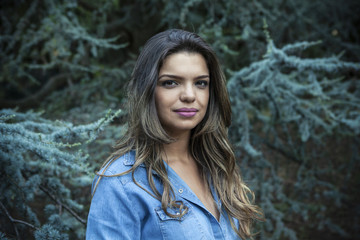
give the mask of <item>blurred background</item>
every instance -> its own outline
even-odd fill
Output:
[[[30,0],[1,0],[0,9],[0,239],[84,239],[87,215],[91,200],[90,189],[94,174],[111,152],[114,144],[126,127],[124,106],[126,94],[124,86],[129,79],[138,54],[148,38],[161,31],[171,28],[180,28],[197,33],[213,47],[217,54],[227,78],[233,113],[232,123],[229,132],[244,179],[256,194],[256,202],[264,210],[266,222],[256,224],[257,239],[360,239],[360,158],[359,154],[360,138],[360,1],[266,0],[187,0],[181,1],[159,0]]]

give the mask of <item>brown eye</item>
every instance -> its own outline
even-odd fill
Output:
[[[174,86],[178,85],[178,83],[172,80],[166,80],[162,82],[161,81],[161,86],[169,88],[176,87]]]
[[[201,88],[206,88],[208,85],[208,81],[202,80],[198,81],[197,80],[196,85]]]

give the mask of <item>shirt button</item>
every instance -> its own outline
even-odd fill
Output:
[[[180,189],[178,190],[181,195],[183,193],[183,189]]]

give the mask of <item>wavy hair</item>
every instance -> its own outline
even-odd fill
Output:
[[[136,150],[136,162],[129,171],[109,177],[120,176],[131,172],[133,180],[137,185],[159,200],[164,211],[170,217],[182,217],[187,211],[186,206],[180,201],[175,201],[175,195],[170,183],[164,163],[161,157],[163,150],[162,146],[177,140],[170,137],[163,128],[159,120],[155,104],[154,92],[157,84],[159,71],[164,61],[169,55],[180,52],[200,53],[204,58],[208,68],[210,77],[209,100],[207,111],[202,121],[192,130],[189,149],[192,156],[200,167],[204,179],[210,176],[209,184],[212,184],[223,206],[229,217],[232,227],[239,237],[244,239],[252,237],[251,227],[254,220],[262,220],[262,213],[259,207],[253,205],[254,195],[241,178],[234,154],[228,139],[227,130],[231,122],[231,108],[226,85],[226,80],[216,56],[210,46],[196,34],[182,30],[172,29],[157,34],[148,40],[140,54],[135,65],[128,87],[128,121],[127,131],[116,145],[115,150],[103,165],[104,169],[99,178],[95,188],[102,177],[108,176],[104,174],[108,166],[119,157],[132,150]],[[150,192],[135,181],[134,170],[142,164],[146,165],[147,176],[152,192]],[[163,192],[161,193],[156,189],[152,174],[153,170],[159,175],[163,185]],[[168,206],[178,208],[182,214],[175,216],[167,211]],[[235,226],[232,217],[238,219],[239,225]]]

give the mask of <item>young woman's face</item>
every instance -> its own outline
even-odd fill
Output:
[[[155,92],[155,101],[159,119],[163,127],[171,137],[184,132],[189,131],[197,126],[205,116],[209,99],[209,85],[210,81],[209,72],[206,62],[202,55],[197,53],[179,52],[168,56],[164,61],[159,73],[159,77]]]

